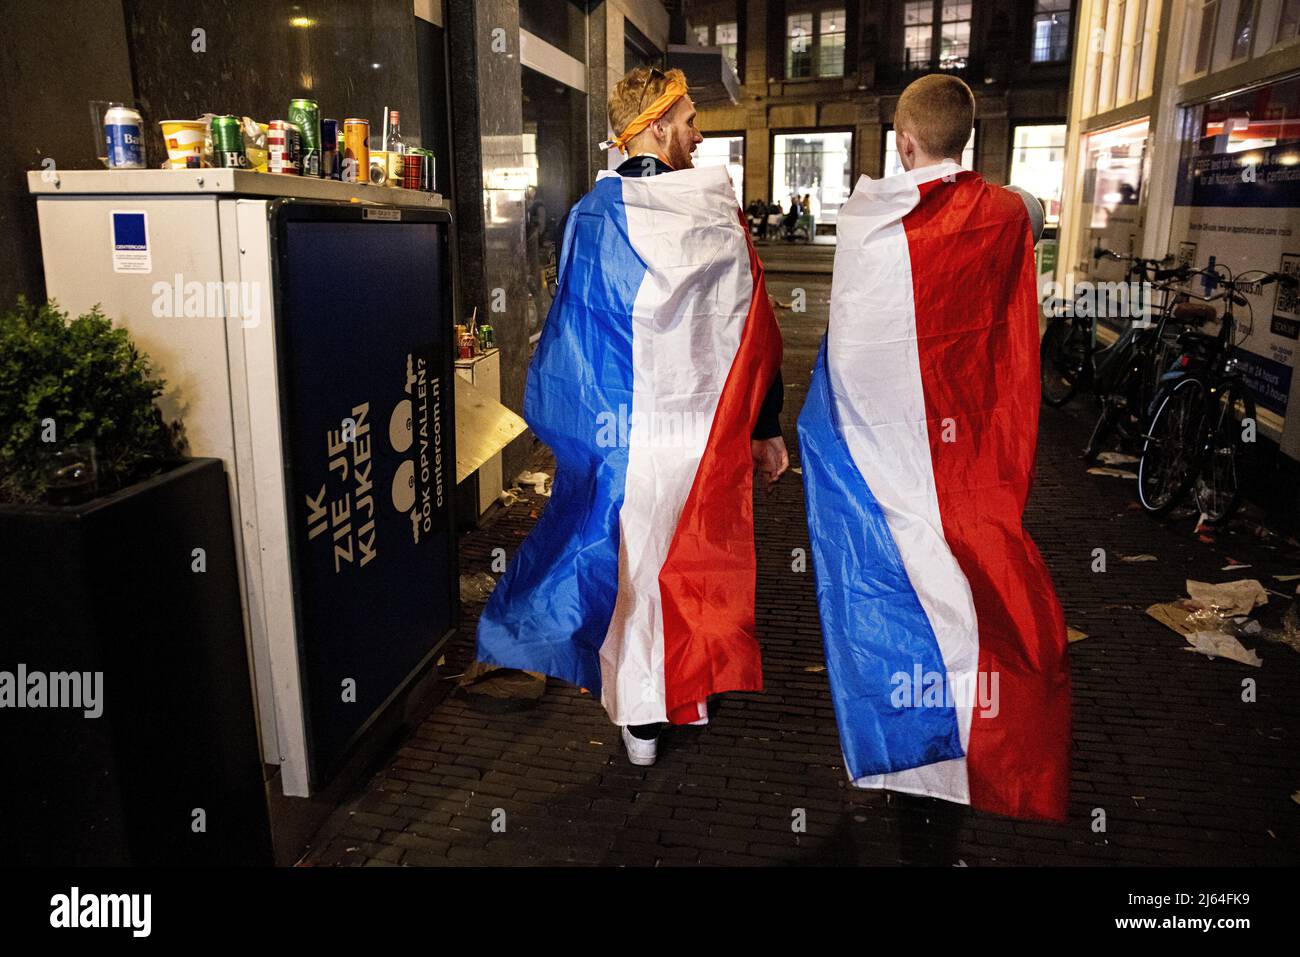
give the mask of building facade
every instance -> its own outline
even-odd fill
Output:
[[[707,139],[697,155],[706,163],[725,156],[746,202],[756,198],[788,204],[790,196],[809,194],[820,232],[833,231],[836,211],[860,175],[878,177],[899,170],[892,126],[898,96],[910,81],[929,72],[948,71],[967,80],[977,97],[976,124],[963,162],[995,183],[1016,182],[1042,198],[1053,223],[1059,210],[1074,19],[1074,0],[771,0],[689,0],[684,10],[688,42],[719,48],[742,84],[737,101],[702,108],[699,124]]]

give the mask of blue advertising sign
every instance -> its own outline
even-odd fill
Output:
[[[448,215],[441,211],[381,210],[393,216],[369,216],[377,210],[339,204],[288,203],[279,207],[277,235],[277,336],[299,651],[313,789],[320,789],[343,763],[348,750],[376,714],[448,637],[456,617],[456,586],[452,507],[455,479],[451,280],[448,259]]]

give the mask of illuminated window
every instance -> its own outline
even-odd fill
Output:
[[[972,0],[910,0],[904,4],[904,68],[914,71],[933,68],[958,70],[965,69],[969,60],[972,11]]]
[[[819,18],[818,53],[818,76],[842,76],[844,71],[845,13],[843,9],[821,11]]]
[[[738,136],[706,136],[702,142],[697,145],[693,158],[695,168],[718,166],[726,167],[735,192],[738,205],[744,206],[743,192],[744,174],[744,137]]]
[[[1032,62],[1059,62],[1066,59],[1069,47],[1070,29],[1070,0],[1036,0],[1034,26],[1034,40],[1032,54]]]
[[[971,0],[942,0],[942,12],[939,67],[943,69],[965,69],[970,54]]]
[[[813,13],[800,13],[787,16],[786,47],[786,78],[800,78],[812,76],[812,41]]]
[[[789,14],[786,19],[786,78],[843,76],[844,71],[844,57],[846,34],[846,11],[841,7],[821,8],[819,4],[812,9]]]
[[[802,133],[778,134],[773,137],[771,200],[779,203],[788,212],[793,197],[809,196],[810,211],[817,225],[835,223],[839,207],[848,199],[850,188],[852,134],[848,132],[820,131]]]
[[[693,28],[695,37],[698,43],[703,46],[714,46],[719,47],[723,56],[730,64],[733,70],[739,77],[738,54],[738,24],[733,21],[721,23],[711,26],[697,26]]]
[[[903,168],[897,148],[896,132],[891,129],[886,132],[884,166],[884,175],[888,176],[903,172]],[[973,128],[963,151],[961,161],[961,166],[966,169],[974,169],[975,143],[975,132]]]
[[[1061,195],[1065,164],[1066,125],[1062,124],[1015,126],[1009,183],[1027,190],[1043,204],[1046,224],[1053,225],[1059,222]]]
[[[738,49],[738,26],[736,22],[716,24],[714,42],[721,50],[724,57],[730,64],[734,72],[739,73],[737,53]]]
[[[904,62],[906,67],[913,69],[926,68],[930,65],[934,18],[934,0],[919,0],[919,2],[909,2],[904,5]]]

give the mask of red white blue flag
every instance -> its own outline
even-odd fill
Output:
[[[494,591],[477,627],[480,661],[557,676],[597,693],[615,724],[691,723],[705,717],[704,704],[710,693],[761,689],[760,654],[754,631],[755,566],[750,438],[762,399],[781,361],[780,337],[757,261],[725,170],[705,167],[642,178],[601,173],[592,191],[573,208],[566,226],[557,292],[528,375],[524,418],[557,459],[551,500]]]
[[[854,784],[941,798],[1016,817],[1062,820],[1066,816],[1070,741],[1070,696],[1065,622],[1047,570],[1021,521],[1033,473],[1038,419],[1038,321],[1033,244],[1022,199],[951,162],[874,181],[864,178],[839,213],[829,327],[798,427],[829,677],[847,771]]]

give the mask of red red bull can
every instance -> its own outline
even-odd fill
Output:
[[[423,165],[423,159],[419,154],[407,153],[402,156],[403,168],[402,186],[407,189],[418,190],[422,188],[424,170]]]

